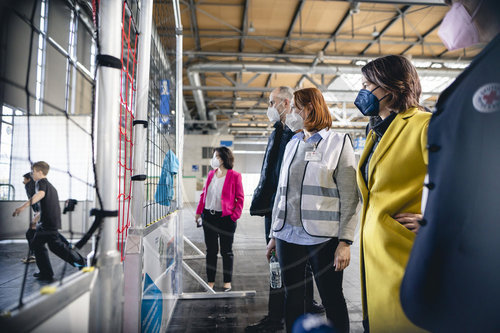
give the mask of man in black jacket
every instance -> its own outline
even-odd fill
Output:
[[[500,80],[500,0],[444,0],[447,4],[452,6],[441,24],[439,35],[449,50],[465,48],[480,41],[488,44],[474,59],[467,69],[440,95],[428,129],[428,177],[426,184],[427,199],[422,224],[414,243],[401,288],[401,298],[403,309],[410,320],[417,325],[432,332],[500,332],[498,313],[500,306],[500,241],[500,203],[498,191],[500,187]]]
[[[275,89],[270,94],[267,114],[270,121],[274,123],[274,130],[269,137],[262,165],[260,181],[254,192],[249,214],[253,215],[264,216],[266,244],[269,242],[269,235],[271,230],[272,218],[272,211],[283,157],[286,145],[295,134],[285,124],[286,115],[290,112],[294,92],[292,88],[283,86]],[[258,322],[247,327],[245,332],[273,332],[277,330],[283,329],[284,303],[285,296],[283,287],[276,289],[270,289],[268,305],[268,315]],[[306,310],[309,312],[321,312],[324,310],[322,306],[317,304],[313,301],[313,287],[311,274],[309,270],[307,280],[309,281],[306,293]]]

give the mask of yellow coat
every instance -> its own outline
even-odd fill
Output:
[[[400,287],[415,235],[392,217],[399,213],[421,213],[421,199],[424,180],[427,169],[427,129],[431,114],[411,108],[397,115],[383,136],[375,150],[370,161],[368,173],[368,187],[365,182],[360,169],[375,143],[373,130],[368,134],[357,172],[357,181],[363,201],[360,235],[360,255],[362,298],[364,318],[369,317],[370,332],[418,332],[422,331],[411,323],[404,314],[400,302]]]

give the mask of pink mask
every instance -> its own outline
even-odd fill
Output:
[[[450,51],[471,46],[479,42],[479,36],[478,31],[472,20],[476,15],[483,1],[481,0],[471,17],[462,4],[458,2],[453,3],[452,7],[445,16],[440,26],[438,33],[439,36],[446,47]]]

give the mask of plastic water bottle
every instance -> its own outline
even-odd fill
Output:
[[[279,263],[275,253],[275,251],[273,251],[271,255],[270,262],[270,284],[271,288],[276,289],[281,288],[282,286],[281,275],[281,271]]]

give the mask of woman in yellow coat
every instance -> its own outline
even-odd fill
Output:
[[[417,72],[409,60],[402,56],[388,56],[376,59],[362,68],[363,78],[363,88],[356,99],[355,104],[365,116],[379,116],[380,118],[368,134],[357,172],[357,180],[363,202],[360,235],[360,249],[361,279],[364,324],[366,332],[417,332],[422,331],[410,322],[403,312],[399,297],[399,290],[409,256],[419,225],[423,184],[427,168],[427,129],[431,114],[422,110],[418,103],[421,92],[421,87]]]

